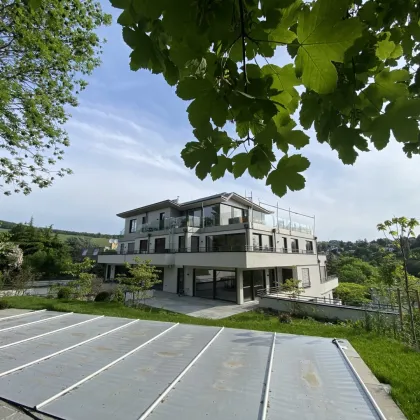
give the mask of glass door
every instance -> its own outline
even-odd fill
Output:
[[[192,236],[191,239],[191,252],[199,252],[199,236]]]
[[[184,294],[184,268],[178,268],[177,273],[177,293],[180,294]]]

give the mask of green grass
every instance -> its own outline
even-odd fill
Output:
[[[344,338],[348,339],[380,381],[392,385],[392,396],[409,420],[420,420],[420,354],[408,349],[401,344],[393,340],[367,333],[349,326],[323,323],[308,319],[294,319],[291,324],[283,324],[278,321],[277,317],[259,312],[247,312],[221,320],[211,320],[193,317],[168,311],[153,308],[141,309],[128,308],[119,304],[72,301],[68,302],[36,297],[14,297],[6,299],[12,307],[26,309],[43,309],[122,317],[203,325],[222,326],[233,328],[247,329],[316,336]]]

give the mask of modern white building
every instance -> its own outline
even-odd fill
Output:
[[[112,280],[125,270],[125,263],[134,264],[136,256],[149,261],[160,270],[162,283],[158,286],[165,291],[175,293],[183,292],[187,295],[234,302],[239,304],[256,298],[258,290],[278,286],[290,278],[300,279],[307,296],[332,298],[332,291],[337,285],[337,279],[327,278],[325,255],[318,255],[316,239],[310,227],[278,219],[273,212],[235,193],[223,193],[180,204],[177,200],[167,200],[120,213],[116,216],[125,219],[125,230],[116,254],[101,254],[97,261],[106,265],[106,279]]]

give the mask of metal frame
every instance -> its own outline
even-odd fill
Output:
[[[359,384],[362,388],[377,414],[381,420],[387,420],[387,419],[378,405],[366,386],[349,359],[345,353],[343,347],[340,345],[338,340],[335,337],[331,342],[336,345],[339,351],[345,360],[348,366],[352,372],[356,379]]]

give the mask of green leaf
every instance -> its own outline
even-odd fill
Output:
[[[269,148],[263,145],[258,145],[249,151],[250,163],[248,169],[249,174],[253,177],[257,179],[263,179],[267,175],[271,168],[271,162],[274,162],[276,159],[271,147]]]
[[[208,123],[211,118],[217,126],[222,127],[226,123],[228,115],[228,105],[221,95],[217,93],[213,88],[211,90],[195,99],[189,106],[187,109],[189,116],[189,120],[193,127],[198,127],[203,124]]]
[[[166,1],[164,0],[132,0],[132,5],[136,13],[138,13],[152,20],[158,19],[162,14]]]
[[[245,138],[248,136],[250,128],[250,125],[248,121],[240,121],[236,123],[236,131],[240,138]]]
[[[195,166],[195,171],[198,178],[202,180],[209,174],[213,165],[217,164],[218,160],[217,151],[214,145],[209,141],[205,141],[203,142],[191,142],[187,143],[184,149],[182,150],[181,155],[187,167],[193,169]]]
[[[305,186],[305,178],[299,173],[306,170],[310,165],[309,160],[301,155],[294,155],[290,156],[284,155],[279,161],[276,169],[270,172],[266,181],[266,185],[271,185],[272,192],[280,197],[285,195],[288,189],[295,191],[303,189]]]
[[[347,9],[345,2],[334,0],[317,0],[310,11],[307,7],[299,14],[297,35],[300,46],[296,58],[296,66],[298,74],[302,74],[302,80],[304,85],[318,93],[325,94],[333,92],[337,84],[337,72],[332,62],[343,62],[345,53],[362,34],[362,26],[358,18],[340,19],[345,16]]]
[[[212,85],[210,81],[206,79],[200,78],[191,77],[187,77],[179,82],[176,90],[176,94],[183,100],[191,100],[202,96],[208,92],[212,89]]]
[[[298,107],[299,101],[299,94],[294,87],[300,85],[301,83],[297,78],[293,64],[289,64],[282,67],[274,65],[266,65],[260,70],[270,84],[270,88],[275,92],[280,92],[271,96],[271,99],[285,106],[290,113],[294,113]]]
[[[128,27],[124,26],[122,31],[123,35],[123,38],[126,44],[133,49],[137,47],[139,43],[139,39],[135,31]]]
[[[313,123],[316,119],[319,114],[319,99],[317,95],[311,92],[304,92],[301,97],[300,123],[304,129],[310,129]]]
[[[132,14],[129,10],[124,10],[120,15],[117,20],[117,23],[123,26],[130,26],[135,24],[136,22],[133,15]]]
[[[250,157],[248,153],[239,153],[232,158],[233,162],[233,165],[232,172],[235,178],[235,179],[241,177],[248,168],[250,164]]]
[[[345,126],[341,126],[336,128],[333,132],[331,136],[330,142],[330,146],[334,149],[338,151],[338,155],[344,164],[352,164],[355,162],[358,155],[356,148],[362,151],[369,151],[366,139],[361,136],[359,130]]]
[[[378,45],[376,51],[376,55],[379,59],[384,60],[386,60],[390,58],[395,59],[400,57],[403,53],[403,51],[401,45],[397,45],[392,41],[388,41],[390,40],[386,39],[378,42]]]
[[[303,131],[299,130],[293,130],[291,131],[290,131],[284,136],[287,143],[291,144],[293,146],[297,149],[300,149],[309,144],[309,136],[304,133]]]
[[[179,72],[178,68],[171,60],[167,59],[166,58],[164,65],[165,69],[163,73],[166,81],[170,86],[175,86],[179,79]]]
[[[375,75],[375,83],[378,89],[378,94],[384,98],[391,101],[398,99],[403,96],[408,96],[408,88],[405,82],[407,82],[410,78],[409,72],[404,69],[400,69],[392,71],[389,71],[389,69],[385,69],[379,73]]]
[[[221,178],[225,175],[226,170],[229,172],[233,171],[232,170],[232,160],[229,158],[223,155],[219,155],[218,157],[217,164],[214,165],[211,169],[211,174],[213,181],[214,181]]]
[[[408,118],[397,118],[392,121],[392,131],[397,141],[407,143],[413,142],[417,142],[419,131],[418,122],[416,119]]]
[[[380,115],[374,119],[369,127],[368,133],[371,137],[372,142],[377,150],[382,150],[388,145],[390,137],[390,127],[388,117],[384,115]]]
[[[130,7],[131,1],[132,0],[110,0],[112,6],[119,9],[127,9]]]

